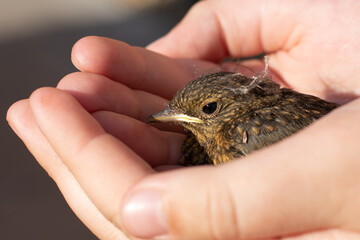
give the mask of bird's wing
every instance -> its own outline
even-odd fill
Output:
[[[260,109],[239,118],[235,128],[231,132],[233,137],[234,145],[237,148],[240,155],[249,153],[277,142],[298,131],[313,122],[315,119],[306,114],[300,112],[300,113],[293,109],[286,110],[286,108],[281,110],[275,106],[275,107]]]
[[[327,102],[319,98],[313,96],[297,93],[288,89],[283,89],[282,100],[268,107],[250,111],[244,116],[239,117],[238,122],[232,133],[237,143],[238,151],[247,154],[253,151],[277,142],[307,126],[319,118],[323,116],[338,106],[336,104]]]

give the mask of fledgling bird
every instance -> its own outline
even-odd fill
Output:
[[[268,74],[251,77],[245,76],[239,73],[227,72],[220,72],[206,75],[190,82],[174,96],[164,111],[152,115],[147,119],[147,123],[156,122],[177,122],[189,132],[183,144],[183,158],[181,162],[184,165],[213,164],[221,164],[237,158],[245,156],[252,152],[277,142],[305,127],[337,107],[337,104],[328,102],[314,96],[299,93],[288,88],[280,88],[279,84],[273,82]]]

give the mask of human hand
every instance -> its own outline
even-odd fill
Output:
[[[123,228],[124,224],[135,235],[144,237],[159,234],[154,216],[149,219],[156,227],[147,224],[143,216],[149,216],[149,211],[129,212],[129,206],[122,219],[121,214],[126,192],[130,194],[148,188],[160,194],[164,202],[164,208],[169,230],[174,236],[187,239],[205,239],[233,237],[249,238],[283,236],[301,233],[310,233],[299,237],[310,237],[323,234],[339,234],[347,239],[356,234],[336,231],[315,232],[322,229],[333,228],[359,230],[354,220],[359,214],[354,207],[359,199],[357,187],[359,168],[356,158],[356,138],[360,132],[350,126],[356,126],[359,119],[358,109],[359,103],[355,101],[339,109],[300,133],[279,144],[251,155],[246,161],[239,161],[216,168],[200,167],[155,174],[147,165],[116,139],[107,136],[102,138],[103,130],[69,95],[50,89],[35,92],[30,101],[21,102],[14,106],[7,117],[19,134],[37,158],[54,178],[62,190],[75,211],[100,238],[114,238],[121,235],[106,219],[112,219],[116,227]],[[150,97],[129,97],[125,106],[123,97],[129,95],[124,87],[98,75],[86,74],[69,76],[60,83],[60,88],[67,90],[89,111],[93,114],[106,130],[123,141],[153,166],[176,161],[177,157],[176,151],[181,143],[181,136],[172,134],[163,141],[155,139],[162,139],[164,135],[124,116],[98,111],[105,110],[136,117],[138,111],[140,119],[163,104],[167,100],[140,92]],[[125,63],[121,51],[96,51],[97,42],[86,51],[75,52],[75,64],[84,71],[102,74],[131,86],[168,98],[185,82],[193,72],[190,61],[176,62],[142,51],[149,60],[145,61],[134,54],[125,60],[128,66],[118,68],[119,63]],[[158,84],[151,85],[155,82],[145,81],[140,85],[135,81],[143,79],[142,70],[127,78],[129,68],[158,63],[154,58],[163,59],[162,65],[154,64],[147,79],[158,80]],[[137,142],[138,138],[130,139],[126,137],[137,131],[146,136],[149,131],[151,141]],[[179,71],[159,74],[168,63],[174,64]],[[100,215],[84,196],[89,196],[104,216]],[[74,179],[84,190],[86,195],[70,183]],[[148,146],[149,151],[155,149],[152,157],[141,148]],[[78,153],[82,145],[87,146],[86,142],[92,142],[93,148],[87,147]],[[302,154],[305,149],[318,149],[307,153],[307,160]],[[118,48],[108,42],[109,49],[123,49],[124,45]],[[52,152],[50,145],[60,155],[60,159]],[[198,70],[205,69],[214,65],[202,65]],[[90,214],[84,206],[92,206]],[[70,171],[65,173],[64,162]],[[154,148],[161,143],[165,148]],[[166,152],[171,152],[173,157],[168,157]],[[289,188],[288,181],[294,185]],[[38,124],[42,132],[37,131]],[[79,205],[78,195],[82,199]],[[143,64],[134,65],[135,61]]]
[[[213,61],[219,61],[227,57],[247,57],[265,53],[269,56],[271,68],[282,81],[283,85],[303,93],[307,93],[341,103],[347,102],[359,96],[359,82],[360,69],[356,67],[360,59],[360,31],[358,27],[360,20],[358,12],[360,8],[360,2],[355,0],[340,2],[323,0],[314,2],[310,0],[300,1],[292,1],[282,0],[268,1],[225,0],[221,1],[202,1],[193,8],[178,26],[167,35],[150,45],[148,49],[176,58],[189,58]]]

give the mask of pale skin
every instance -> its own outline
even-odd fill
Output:
[[[359,146],[360,130],[360,70],[358,66],[360,61],[360,1],[341,1],[285,1],[208,0],[195,5],[183,21],[166,36],[144,49],[130,46],[118,41],[96,37],[86,37],[73,46],[72,61],[81,72],[68,75],[61,80],[57,88],[44,88],[36,90],[29,98],[16,103],[9,109],[7,117],[10,125],[57,184],[73,210],[92,232],[102,239],[151,238],[158,236],[171,239],[360,239],[360,150]],[[227,56],[243,57],[268,52],[270,59],[270,67],[276,74],[275,80],[298,91],[312,94],[344,105],[297,134],[279,143],[250,155],[246,159],[219,166],[192,167],[166,171],[164,166],[176,163],[180,157],[180,148],[183,138],[181,134],[160,131],[142,122],[147,116],[162,109],[171,96],[188,81],[204,73],[221,68],[215,63]],[[263,63],[247,62],[251,66]]]

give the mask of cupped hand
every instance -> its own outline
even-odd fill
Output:
[[[323,0],[317,1],[308,0],[302,1],[274,0],[267,1],[253,0],[227,0],[217,1],[212,1],[201,1],[192,9],[179,25],[168,34],[149,46],[150,49],[175,58],[189,58],[215,61],[219,61],[227,57],[247,57],[265,53],[269,56],[271,69],[276,72],[283,81],[284,85],[295,89],[301,92],[313,94],[326,99],[342,103],[347,102],[359,96],[360,83],[359,78],[360,70],[357,66],[360,60],[360,31],[359,27],[360,17],[358,13],[360,9],[360,1],[352,0],[344,2]]]
[[[300,11],[299,4],[282,2],[283,12],[273,6],[252,5],[253,1],[221,1],[209,1],[198,4],[178,27],[166,37],[153,44],[150,48],[169,56],[182,58],[189,57],[194,60],[168,58],[140,48],[134,48],[116,41],[94,37],[81,40],[73,49],[73,62],[83,73],[72,74],[64,78],[57,87],[63,91],[48,88],[38,90],[27,100],[21,101],[12,106],[8,114],[9,122],[37,159],[57,183],[72,208],[87,226],[101,239],[122,239],[124,230],[131,237],[152,238],[156,236],[183,239],[250,239],[263,238],[314,239],[328,237],[348,239],[359,237],[360,226],[357,220],[360,215],[358,204],[360,197],[360,165],[357,159],[359,155],[357,141],[360,131],[356,126],[360,119],[360,101],[355,100],[339,108],[303,131],[278,144],[250,155],[245,159],[218,167],[207,166],[173,170],[159,173],[153,167],[176,163],[180,156],[179,150],[183,137],[179,134],[157,130],[141,122],[146,116],[163,108],[168,99],[189,80],[219,67],[213,63],[198,60],[218,60],[227,55],[242,57],[264,51],[271,52],[270,63],[284,83],[300,91],[306,91],[342,102],[347,102],[356,98],[358,82],[346,75],[359,76],[357,68],[346,65],[358,59],[357,53],[345,55],[351,49],[356,50],[356,44],[351,41],[339,48],[344,54],[334,54],[338,61],[322,56],[326,44],[318,44],[318,51],[308,52],[312,36],[306,30],[308,25],[302,26],[298,14],[305,16],[306,9]],[[285,14],[296,21],[304,31],[287,35],[278,21],[276,36],[264,35],[266,23],[272,25],[270,20],[257,12],[264,7],[269,15],[283,20]],[[324,65],[299,56],[314,54],[314,59],[326,59]],[[328,66],[329,73],[338,73],[335,80],[319,73]],[[261,47],[270,45],[269,40],[283,45],[275,49]],[[232,23],[246,30],[228,32]],[[227,8],[227,15],[220,16],[223,8],[221,4],[233,6]],[[292,41],[299,42],[294,48],[284,43]],[[318,16],[308,15],[316,26]],[[352,29],[345,30],[337,26],[333,28],[350,33]],[[337,43],[336,39],[330,38],[331,45]],[[309,1],[308,6],[315,10],[314,4]],[[347,62],[339,62],[339,58],[345,58]],[[247,20],[250,16],[254,17],[253,21]],[[231,17],[239,18],[235,23]],[[324,2],[324,6],[332,7]],[[300,64],[297,69],[295,62]]]

